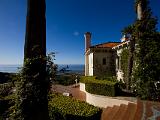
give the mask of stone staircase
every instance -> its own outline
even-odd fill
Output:
[[[145,101],[137,100],[137,101],[136,105],[135,103],[128,103],[128,105],[122,104],[119,106],[115,105],[112,107],[108,107],[104,109],[103,110],[101,118],[101,120],[160,120],[160,104],[159,102]]]

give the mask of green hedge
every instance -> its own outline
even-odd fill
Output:
[[[80,78],[80,82],[83,83],[89,83],[93,81],[94,79],[95,81],[97,77],[95,76],[81,76]]]
[[[82,76],[80,80],[80,82],[85,83],[85,90],[90,93],[93,94],[101,95],[110,96],[116,96],[119,92],[120,89],[118,88],[118,84],[117,82],[113,82],[109,80],[99,80],[95,78],[97,77],[93,76]]]
[[[55,94],[50,98],[49,105],[49,111],[50,119],[53,120],[100,120],[101,114],[101,109],[93,106],[87,103],[77,100],[73,99],[74,98],[64,96],[57,94],[55,96]]]

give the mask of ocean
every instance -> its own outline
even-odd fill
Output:
[[[84,74],[84,65],[82,64],[70,64],[66,65],[62,64],[58,64],[58,71],[63,70],[61,69],[65,69],[68,71],[66,72],[75,73]],[[13,73],[18,73],[18,72],[22,66],[23,65],[0,65],[0,72]]]

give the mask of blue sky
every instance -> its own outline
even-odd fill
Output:
[[[134,9],[134,0],[89,0],[46,0],[47,8],[46,12],[47,24],[47,51],[52,53],[52,51],[56,52],[56,59],[55,63],[60,64],[84,64],[84,33],[88,31],[92,33],[92,44],[96,44],[111,41],[120,41],[121,36],[121,30],[126,26],[134,22],[136,15]],[[27,6],[26,7],[27,0],[0,0],[0,64],[22,64],[23,60],[23,52],[25,33],[26,12]],[[159,10],[160,0],[151,0],[150,6],[151,6],[154,15],[160,19],[160,15]],[[160,30],[160,24],[157,25],[158,29]]]

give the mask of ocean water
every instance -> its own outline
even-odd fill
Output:
[[[69,65],[58,64],[58,71],[59,71],[64,68],[67,70],[69,71],[67,72],[73,73],[77,73],[84,74],[84,65],[82,64],[67,64]],[[0,65],[0,72],[15,73],[17,73],[20,69],[22,66],[23,65]]]
[[[20,69],[22,66],[23,65],[0,65],[0,72],[14,73],[17,73]]]

